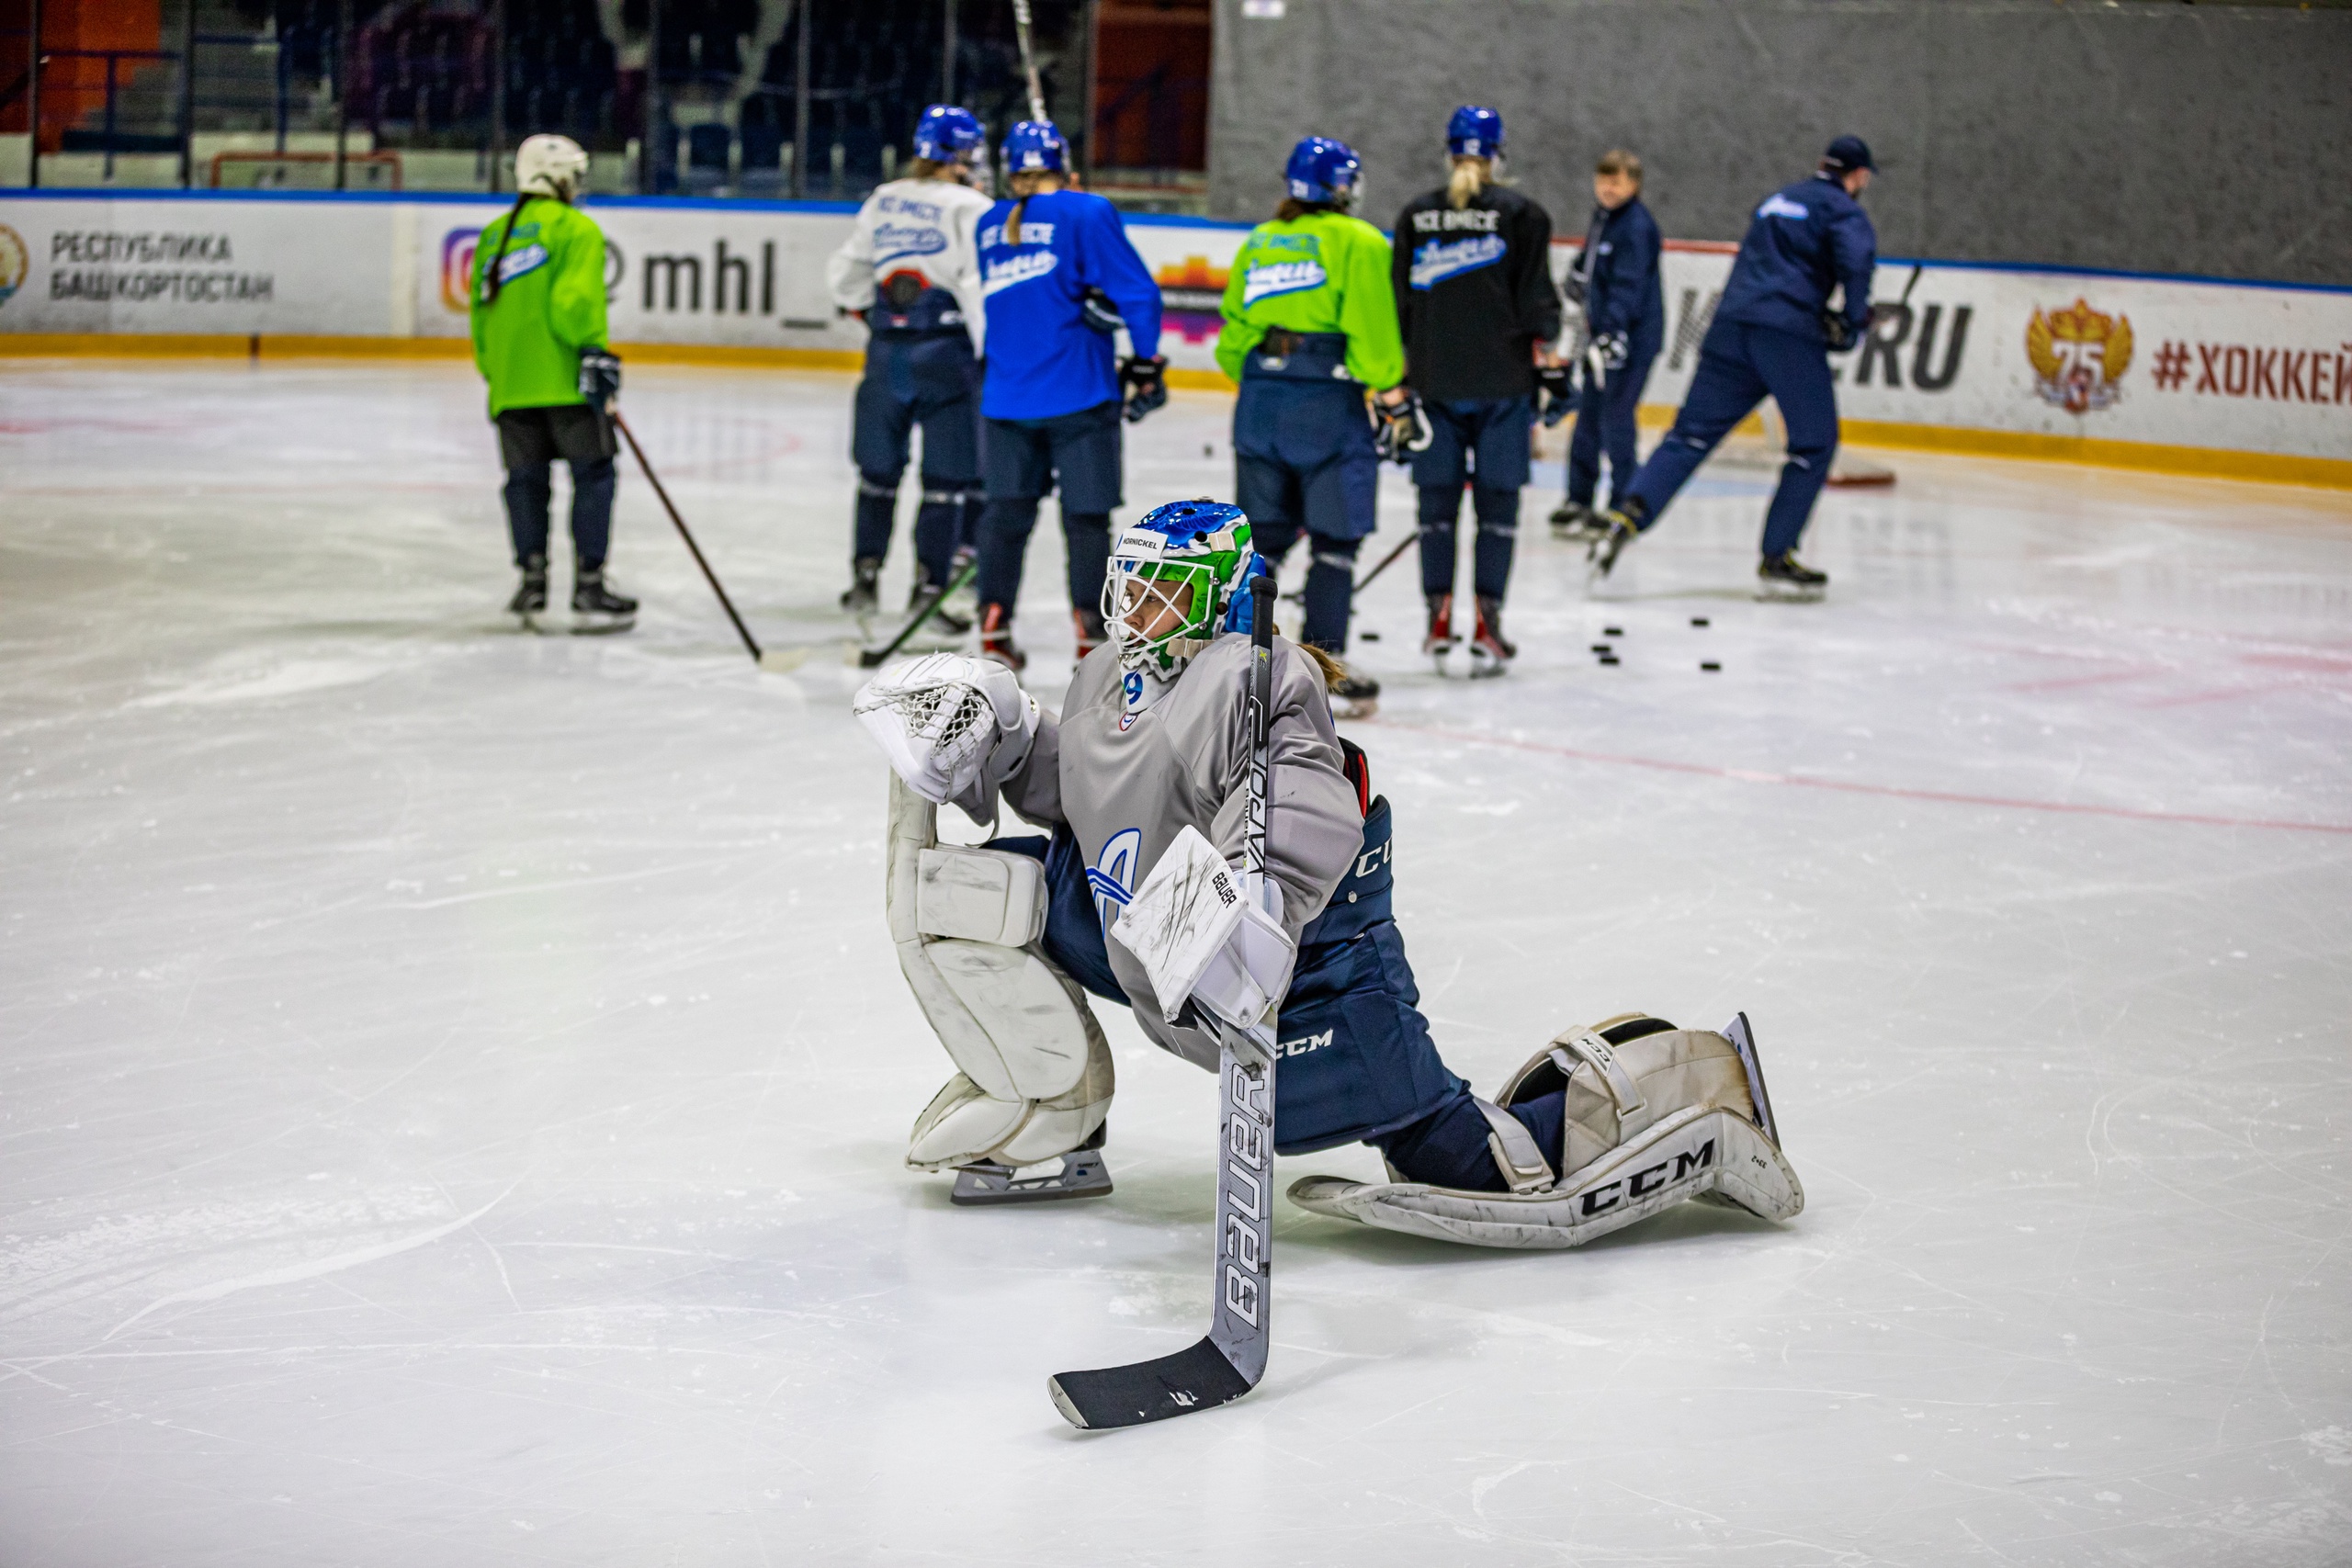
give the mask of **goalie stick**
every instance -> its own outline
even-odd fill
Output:
[[[1200,1013],[1218,1039],[1221,1110],[1212,1323],[1208,1336],[1183,1350],[1148,1361],[1099,1370],[1061,1372],[1049,1379],[1049,1393],[1062,1416],[1079,1428],[1096,1429],[1139,1425],[1222,1404],[1250,1392],[1265,1374],[1270,1339],[1274,1076],[1271,1019],[1246,1032]],[[1245,897],[1261,897],[1266,864],[1273,582],[1269,576],[1250,577],[1252,653],[1248,706],[1251,749],[1246,800],[1243,875]]]

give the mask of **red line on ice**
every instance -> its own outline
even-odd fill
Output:
[[[2352,824],[2305,822],[2147,810],[2128,807],[1984,795],[1854,782],[1593,751],[1502,737],[1444,729],[1376,716],[1361,722],[1442,739],[1673,773],[1759,784],[1770,784],[1902,799],[2179,824],[2264,829],[2352,835]]]

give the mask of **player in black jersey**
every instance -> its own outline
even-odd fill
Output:
[[[1423,401],[1436,438],[1411,460],[1419,498],[1420,553],[1430,623],[1424,649],[1440,662],[1457,645],[1453,609],[1457,555],[1456,526],[1463,489],[1470,485],[1477,525],[1474,575],[1476,613],[1470,646],[1473,674],[1499,674],[1516,650],[1502,634],[1500,614],[1514,547],[1521,491],[1530,478],[1529,453],[1540,364],[1552,365],[1551,345],[1562,328],[1561,306],[1547,266],[1552,224],[1542,206],[1496,181],[1503,147],[1502,118],[1491,107],[1464,107],[1447,127],[1452,166],[1448,184],[1408,203],[1396,219],[1393,279],[1407,358],[1407,383]]]

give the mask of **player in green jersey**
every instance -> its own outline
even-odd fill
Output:
[[[546,608],[552,462],[560,456],[572,475],[571,528],[575,555],[573,630],[623,630],[632,623],[638,602],[611,592],[604,580],[616,477],[616,442],[607,405],[619,386],[619,361],[607,350],[604,238],[597,225],[574,206],[589,164],[585,152],[568,137],[535,134],[522,142],[515,158],[517,201],[478,236],[469,288],[471,333],[476,361],[489,386],[489,413],[496,424],[506,478],[503,494],[521,584],[508,608],[530,626]]]
[[[1217,362],[1241,386],[1233,421],[1238,502],[1250,519],[1259,553],[1279,564],[1303,531],[1310,539],[1302,640],[1338,657],[1345,650],[1356,554],[1375,525],[1376,471],[1382,448],[1427,441],[1428,427],[1403,380],[1404,357],[1389,276],[1392,248],[1378,229],[1351,215],[1362,166],[1351,149],[1331,139],[1309,136],[1293,152],[1286,172],[1288,195],[1273,220],[1254,228],[1236,255],[1223,300]],[[1363,716],[1377,704],[1378,682],[1350,668],[1331,690],[1344,716]],[[1379,393],[1385,429],[1377,445],[1364,404],[1367,388]]]

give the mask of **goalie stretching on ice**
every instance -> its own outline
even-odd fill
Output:
[[[1372,793],[1364,754],[1334,731],[1322,660],[1280,637],[1272,648],[1265,895],[1229,909],[1242,840],[1250,742],[1245,706],[1251,525],[1238,507],[1200,500],[1159,506],[1116,540],[1102,605],[1110,641],[1079,666],[1059,719],[1039,708],[1003,665],[940,654],[884,672],[862,692],[855,708],[892,764],[888,916],[903,970],[958,1070],[915,1123],[908,1162],[921,1169],[958,1168],[958,1201],[1001,1201],[1108,1191],[1101,1149],[1114,1066],[1086,994],[1129,1007],[1156,1044],[1214,1071],[1220,1055],[1202,1011],[1275,1046],[1274,1146],[1288,1155],[1368,1141],[1385,1155],[1392,1179],[1380,1185],[1309,1176],[1289,1190],[1308,1210],[1428,1236],[1506,1248],[1573,1247],[1686,1199],[1711,1198],[1780,1221],[1802,1209],[1802,1187],[1781,1156],[1758,1057],[1743,1015],[1718,1034],[1634,1013],[1561,1032],[1486,1100],[1444,1066],[1431,1039],[1391,908],[1391,807]],[[1051,837],[996,840],[983,848],[940,846],[934,831],[939,803],[991,819],[999,799]],[[1060,1173],[1025,1181],[1015,1171],[1058,1157]]]

